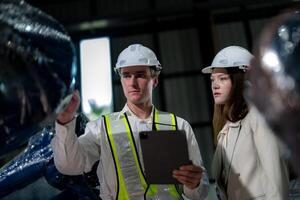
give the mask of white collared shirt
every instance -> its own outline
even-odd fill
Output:
[[[97,169],[97,173],[100,185],[100,197],[104,200],[116,199],[117,181],[114,164],[110,147],[106,136],[106,132],[104,122],[102,118],[99,118],[98,120],[87,123],[85,133],[78,138],[75,133],[75,120],[72,121],[64,126],[56,123],[56,133],[51,143],[54,154],[54,161],[57,168],[61,173],[68,175],[78,175],[84,172],[89,172],[96,161],[100,159],[100,161]],[[140,119],[125,105],[119,115],[120,116],[126,112],[134,137],[140,159],[143,167],[143,162],[138,134],[141,131],[152,130],[152,114],[146,119]],[[187,138],[189,155],[194,165],[200,166],[204,169],[200,152],[194,133],[189,123],[185,120],[177,116],[177,124],[179,130],[185,130]],[[209,183],[206,170],[204,170],[200,185],[195,189],[191,190],[184,186],[184,193],[188,198],[198,200],[204,199],[207,196]]]

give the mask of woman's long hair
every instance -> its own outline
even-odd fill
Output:
[[[241,70],[237,68],[232,68],[226,71],[228,72],[228,73],[232,82],[232,87],[229,95],[229,100],[224,104],[214,105],[213,124],[214,140],[216,145],[217,140],[217,136],[218,134],[222,129],[226,123],[227,121],[236,122],[244,118],[247,114],[249,110],[246,102],[243,95],[244,89],[245,73]]]

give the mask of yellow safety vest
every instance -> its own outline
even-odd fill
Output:
[[[125,113],[119,117],[119,113],[112,113],[104,116],[106,131],[113,158],[117,176],[117,189],[116,200],[142,200],[147,199],[154,200],[177,200],[182,198],[175,185],[148,185],[145,180],[145,176],[142,169],[135,142],[133,135],[126,113]],[[177,125],[176,116],[173,114],[159,111],[154,108],[153,119],[153,130],[177,130]]]

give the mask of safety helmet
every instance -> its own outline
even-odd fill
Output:
[[[217,54],[214,58],[212,63],[211,66],[206,67],[202,69],[202,73],[212,73],[213,68],[222,68],[237,67],[242,70],[246,70],[250,65],[250,61],[253,57],[253,56],[249,51],[242,47],[238,46],[229,46],[225,48],[224,48],[220,51]]]
[[[155,66],[157,70],[161,70],[162,69],[161,65],[156,56],[154,52],[150,49],[140,44],[132,44],[126,48],[119,54],[115,68],[115,70],[117,70],[124,67],[137,66]]]

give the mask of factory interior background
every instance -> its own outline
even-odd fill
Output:
[[[108,89],[108,98],[101,111],[106,112],[116,111],[123,108],[125,101],[119,79],[112,69],[116,63],[117,57],[121,50],[133,43],[140,43],[152,49],[156,54],[162,65],[163,69],[159,79],[159,84],[154,93],[154,104],[161,110],[171,111],[177,115],[189,121],[195,133],[205,166],[211,176],[210,166],[212,161],[214,149],[212,130],[213,101],[210,89],[210,77],[202,74],[201,69],[210,65],[215,54],[224,47],[231,45],[237,45],[247,48],[252,52],[263,28],[272,18],[286,9],[297,5],[297,1],[287,0],[174,0],[27,0],[27,2],[52,16],[64,26],[70,35],[76,47],[78,73],[76,78],[79,90],[83,89],[86,79],[82,76],[86,70],[83,65],[84,54],[83,44],[94,39],[105,39],[107,53],[95,53],[95,63],[105,61],[110,68],[105,76],[96,80],[92,79],[91,85],[102,85],[93,91],[101,97],[102,91]],[[4,198],[4,200],[19,199],[49,199],[59,191],[48,185],[42,178],[34,183]],[[0,164],[4,165],[8,158],[1,158]],[[85,110],[82,105],[81,110]]]

